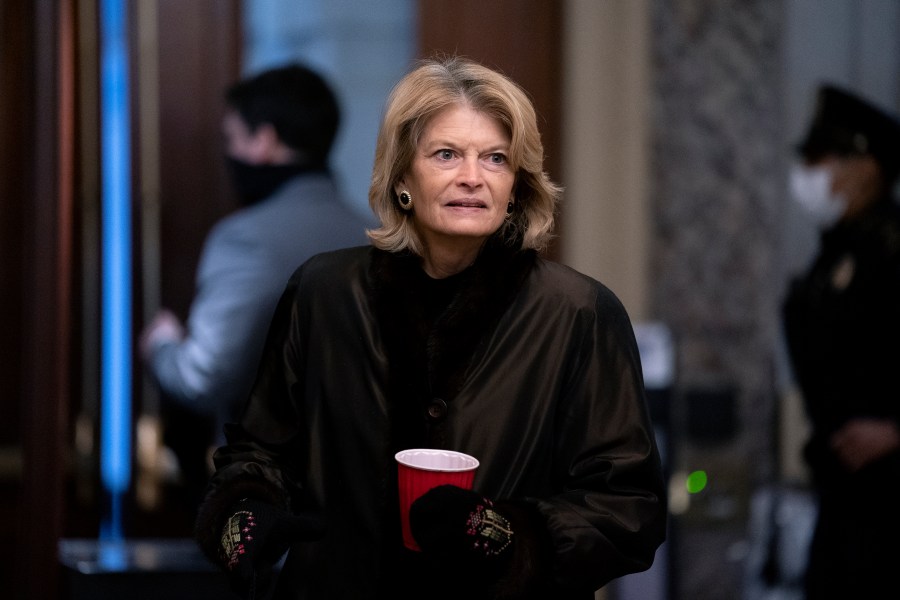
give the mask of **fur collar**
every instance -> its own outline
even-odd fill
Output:
[[[373,299],[389,361],[389,379],[394,445],[398,449],[440,443],[439,431],[429,426],[425,414],[427,404],[436,397],[449,404],[460,390],[473,360],[482,355],[484,345],[535,263],[535,251],[519,251],[492,237],[487,243],[473,266],[454,277],[453,288],[446,308],[435,317],[426,313],[429,279],[421,269],[419,257],[408,253],[395,254],[375,250],[371,273]]]

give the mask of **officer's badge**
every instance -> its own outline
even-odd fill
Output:
[[[839,261],[831,271],[831,285],[835,290],[842,291],[848,287],[854,277],[855,271],[855,260],[853,256],[848,254]]]

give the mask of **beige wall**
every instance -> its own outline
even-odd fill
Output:
[[[648,183],[650,80],[649,12],[647,0],[567,0],[565,14],[563,137],[563,184],[565,188],[561,261],[605,283],[619,296],[634,320],[648,318],[648,248],[649,244]]]
[[[563,86],[562,183],[565,187],[560,260],[608,285],[621,299],[633,320],[648,319],[648,269],[649,223],[647,194],[649,143],[649,14],[646,0],[567,0],[564,13]],[[597,600],[604,600],[608,595],[602,590],[596,593]]]

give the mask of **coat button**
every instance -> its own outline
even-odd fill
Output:
[[[442,420],[446,415],[448,407],[447,403],[443,400],[439,398],[433,398],[429,403],[426,410],[429,420],[436,421]]]

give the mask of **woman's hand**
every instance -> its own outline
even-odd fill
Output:
[[[849,421],[831,436],[831,447],[841,462],[847,467],[850,472],[855,472],[878,459],[900,449],[900,432],[896,423],[890,419],[858,418]]]
[[[221,562],[227,572],[231,586],[241,597],[255,597],[257,591],[268,588],[272,582],[272,567],[288,549],[292,542],[318,539],[324,532],[324,523],[314,514],[294,515],[265,502],[253,500],[243,500],[235,506],[222,531],[220,551]]]
[[[495,510],[493,502],[472,491],[449,485],[442,485],[431,490],[415,501],[410,509],[410,523],[414,538],[423,551],[453,558],[486,559],[498,556],[506,552],[513,541],[513,532],[508,520]]]

